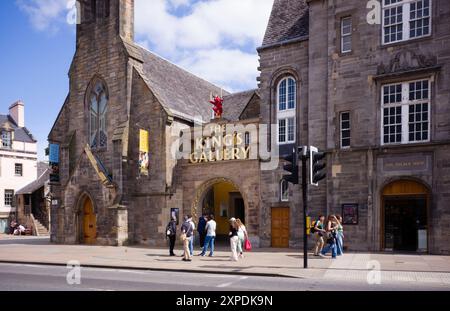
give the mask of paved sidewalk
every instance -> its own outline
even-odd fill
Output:
[[[177,271],[248,275],[281,276],[299,278],[320,278],[334,280],[355,280],[363,281],[372,278],[371,270],[381,270],[380,274],[381,279],[397,282],[430,282],[448,285],[450,290],[450,256],[411,255],[354,253],[349,253],[335,260],[309,256],[309,270],[303,269],[303,256],[297,251],[269,249],[258,249],[249,253],[245,253],[245,258],[237,262],[230,261],[230,253],[227,248],[220,247],[213,258],[194,256],[192,262],[183,262],[180,257],[169,257],[167,249],[158,248],[128,247],[113,247],[70,245],[58,245],[50,244],[48,238],[0,236],[0,262],[9,262],[35,264],[48,264],[65,265],[72,260],[79,261],[82,266],[88,266],[114,268],[144,269],[166,271]],[[176,253],[181,255],[181,249]],[[198,249],[195,255],[199,253]]]

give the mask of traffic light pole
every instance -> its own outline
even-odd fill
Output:
[[[307,187],[308,183],[307,174],[307,162],[308,156],[307,158],[308,151],[304,149],[308,147],[302,147],[304,148],[302,154],[301,159],[302,157],[302,183],[303,205],[303,222],[304,226],[303,239],[304,261],[304,269],[308,269],[308,259],[307,226]]]

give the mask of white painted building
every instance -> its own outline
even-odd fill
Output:
[[[9,115],[4,115],[0,114],[0,129],[1,133],[0,140],[0,233],[6,232],[9,226],[10,221],[16,217],[15,194],[18,190],[37,179],[37,142],[25,127],[24,109],[24,105],[20,100],[9,107]]]

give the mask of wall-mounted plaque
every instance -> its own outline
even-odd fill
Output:
[[[358,223],[358,204],[343,204],[342,207],[342,212],[343,224],[346,225],[357,225]]]

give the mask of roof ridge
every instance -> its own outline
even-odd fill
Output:
[[[160,55],[155,52],[151,51],[145,47],[135,42],[132,43],[146,52],[147,52],[162,60],[171,65],[174,66],[195,78],[203,81],[215,87],[223,90],[229,94],[227,95],[232,94],[224,88],[213,83],[191,72],[185,68],[184,69],[181,65],[175,64],[175,63]]]
[[[257,88],[253,88],[255,89],[251,89],[238,92],[234,93],[231,93],[227,95],[224,96],[227,96],[240,95],[245,93],[249,93],[253,92],[253,93],[258,91],[259,89]]]

